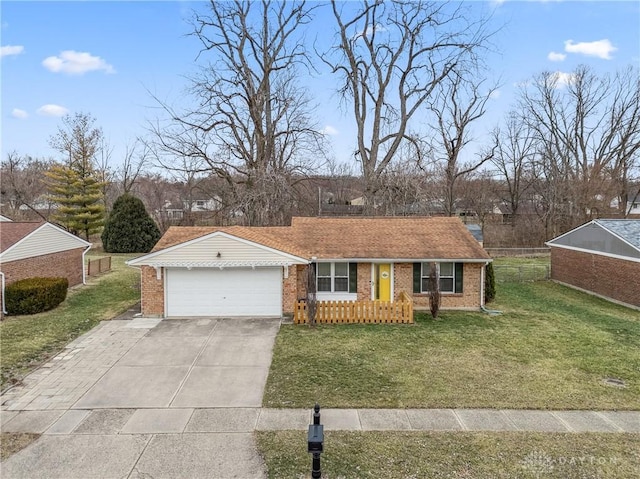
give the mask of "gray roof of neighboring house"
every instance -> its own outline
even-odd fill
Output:
[[[545,243],[549,246],[590,251],[636,259],[640,259],[640,220],[598,219],[584,224]]]
[[[465,224],[467,228],[477,241],[482,242],[483,240],[483,234],[481,226],[477,224]]]
[[[615,234],[634,246],[640,250],[640,220],[634,220],[628,219],[624,220],[606,219],[597,219],[596,222],[604,228]]]

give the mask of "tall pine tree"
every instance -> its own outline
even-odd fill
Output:
[[[64,126],[59,127],[57,134],[50,139],[51,146],[66,156],[65,162],[54,166],[47,174],[48,179],[49,199],[58,205],[57,211],[53,216],[54,220],[73,234],[82,235],[88,240],[92,234],[99,233],[104,225],[105,211],[103,200],[103,184],[99,179],[95,167],[97,154],[100,148],[102,137],[102,130],[94,127],[95,119],[87,114],[79,113],[72,116],[68,115],[62,119]]]

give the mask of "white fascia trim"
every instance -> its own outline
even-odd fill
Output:
[[[143,265],[154,265],[155,263],[149,262],[149,260],[161,254],[169,252],[218,236],[220,236],[259,248],[259,249],[283,256],[288,258],[296,264],[308,264],[309,260],[273,248],[220,231],[216,231],[200,237],[148,254],[128,261],[125,263],[130,266]]]
[[[39,227],[21,239],[6,250],[0,253],[0,259],[5,255],[24,241],[41,230],[46,227],[50,227],[55,229],[61,232],[75,240],[81,243],[81,246],[87,247],[91,248],[92,244],[66,231],[59,227],[47,222],[45,222]],[[58,252],[67,251],[74,248],[60,249]]]
[[[640,258],[636,258],[608,253],[592,250],[570,246],[553,244],[548,246],[553,247],[564,249],[580,252],[597,255],[633,262],[637,262],[640,263]]]
[[[338,263],[341,262],[370,263],[405,263],[428,262],[451,262],[474,263],[488,264],[494,260],[491,258],[486,259],[474,258],[464,258],[466,259],[458,258],[423,259],[411,258],[317,258],[312,261],[317,263],[324,262],[334,262]]]

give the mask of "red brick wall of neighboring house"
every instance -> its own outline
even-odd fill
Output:
[[[165,271],[162,267],[160,277],[158,280],[156,269],[150,266],[141,266],[141,312],[144,317],[164,317],[164,277]]]
[[[480,302],[482,269],[484,268],[484,264],[480,263],[465,263],[463,273],[463,293],[443,293],[441,297],[441,308],[446,309],[479,309],[481,304]],[[413,263],[396,263],[394,266],[394,277],[395,285],[394,292],[396,299],[402,290],[412,295],[414,303],[414,309],[420,310],[425,309],[429,309],[429,294],[413,294]]]
[[[640,307],[640,263],[589,253],[570,250],[556,247],[551,247],[551,279],[583,289],[608,298],[635,306]]]
[[[34,277],[67,277],[70,287],[82,283],[84,265],[82,255],[84,248],[78,248],[61,252],[49,254],[8,262],[3,262],[0,266],[0,270],[5,274],[5,285],[24,279]]]

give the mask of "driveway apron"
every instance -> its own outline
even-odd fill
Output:
[[[105,323],[69,345],[61,357],[73,359],[62,367],[60,357],[53,359],[51,367],[34,372],[36,380],[27,378],[24,386],[2,396],[3,431],[45,432],[39,440],[2,463],[2,477],[8,477],[181,477],[264,477],[264,469],[252,436],[269,369],[274,341],[279,328],[280,319],[233,318],[229,319],[190,318],[153,321],[138,319]],[[210,427],[211,414],[199,415],[201,408],[215,408],[221,412],[228,408],[231,416],[238,415],[239,424],[247,421],[247,427]],[[58,385],[73,383],[73,396],[66,395],[64,401],[59,397],[68,392]],[[84,380],[76,385],[73,379],[79,374]]]

